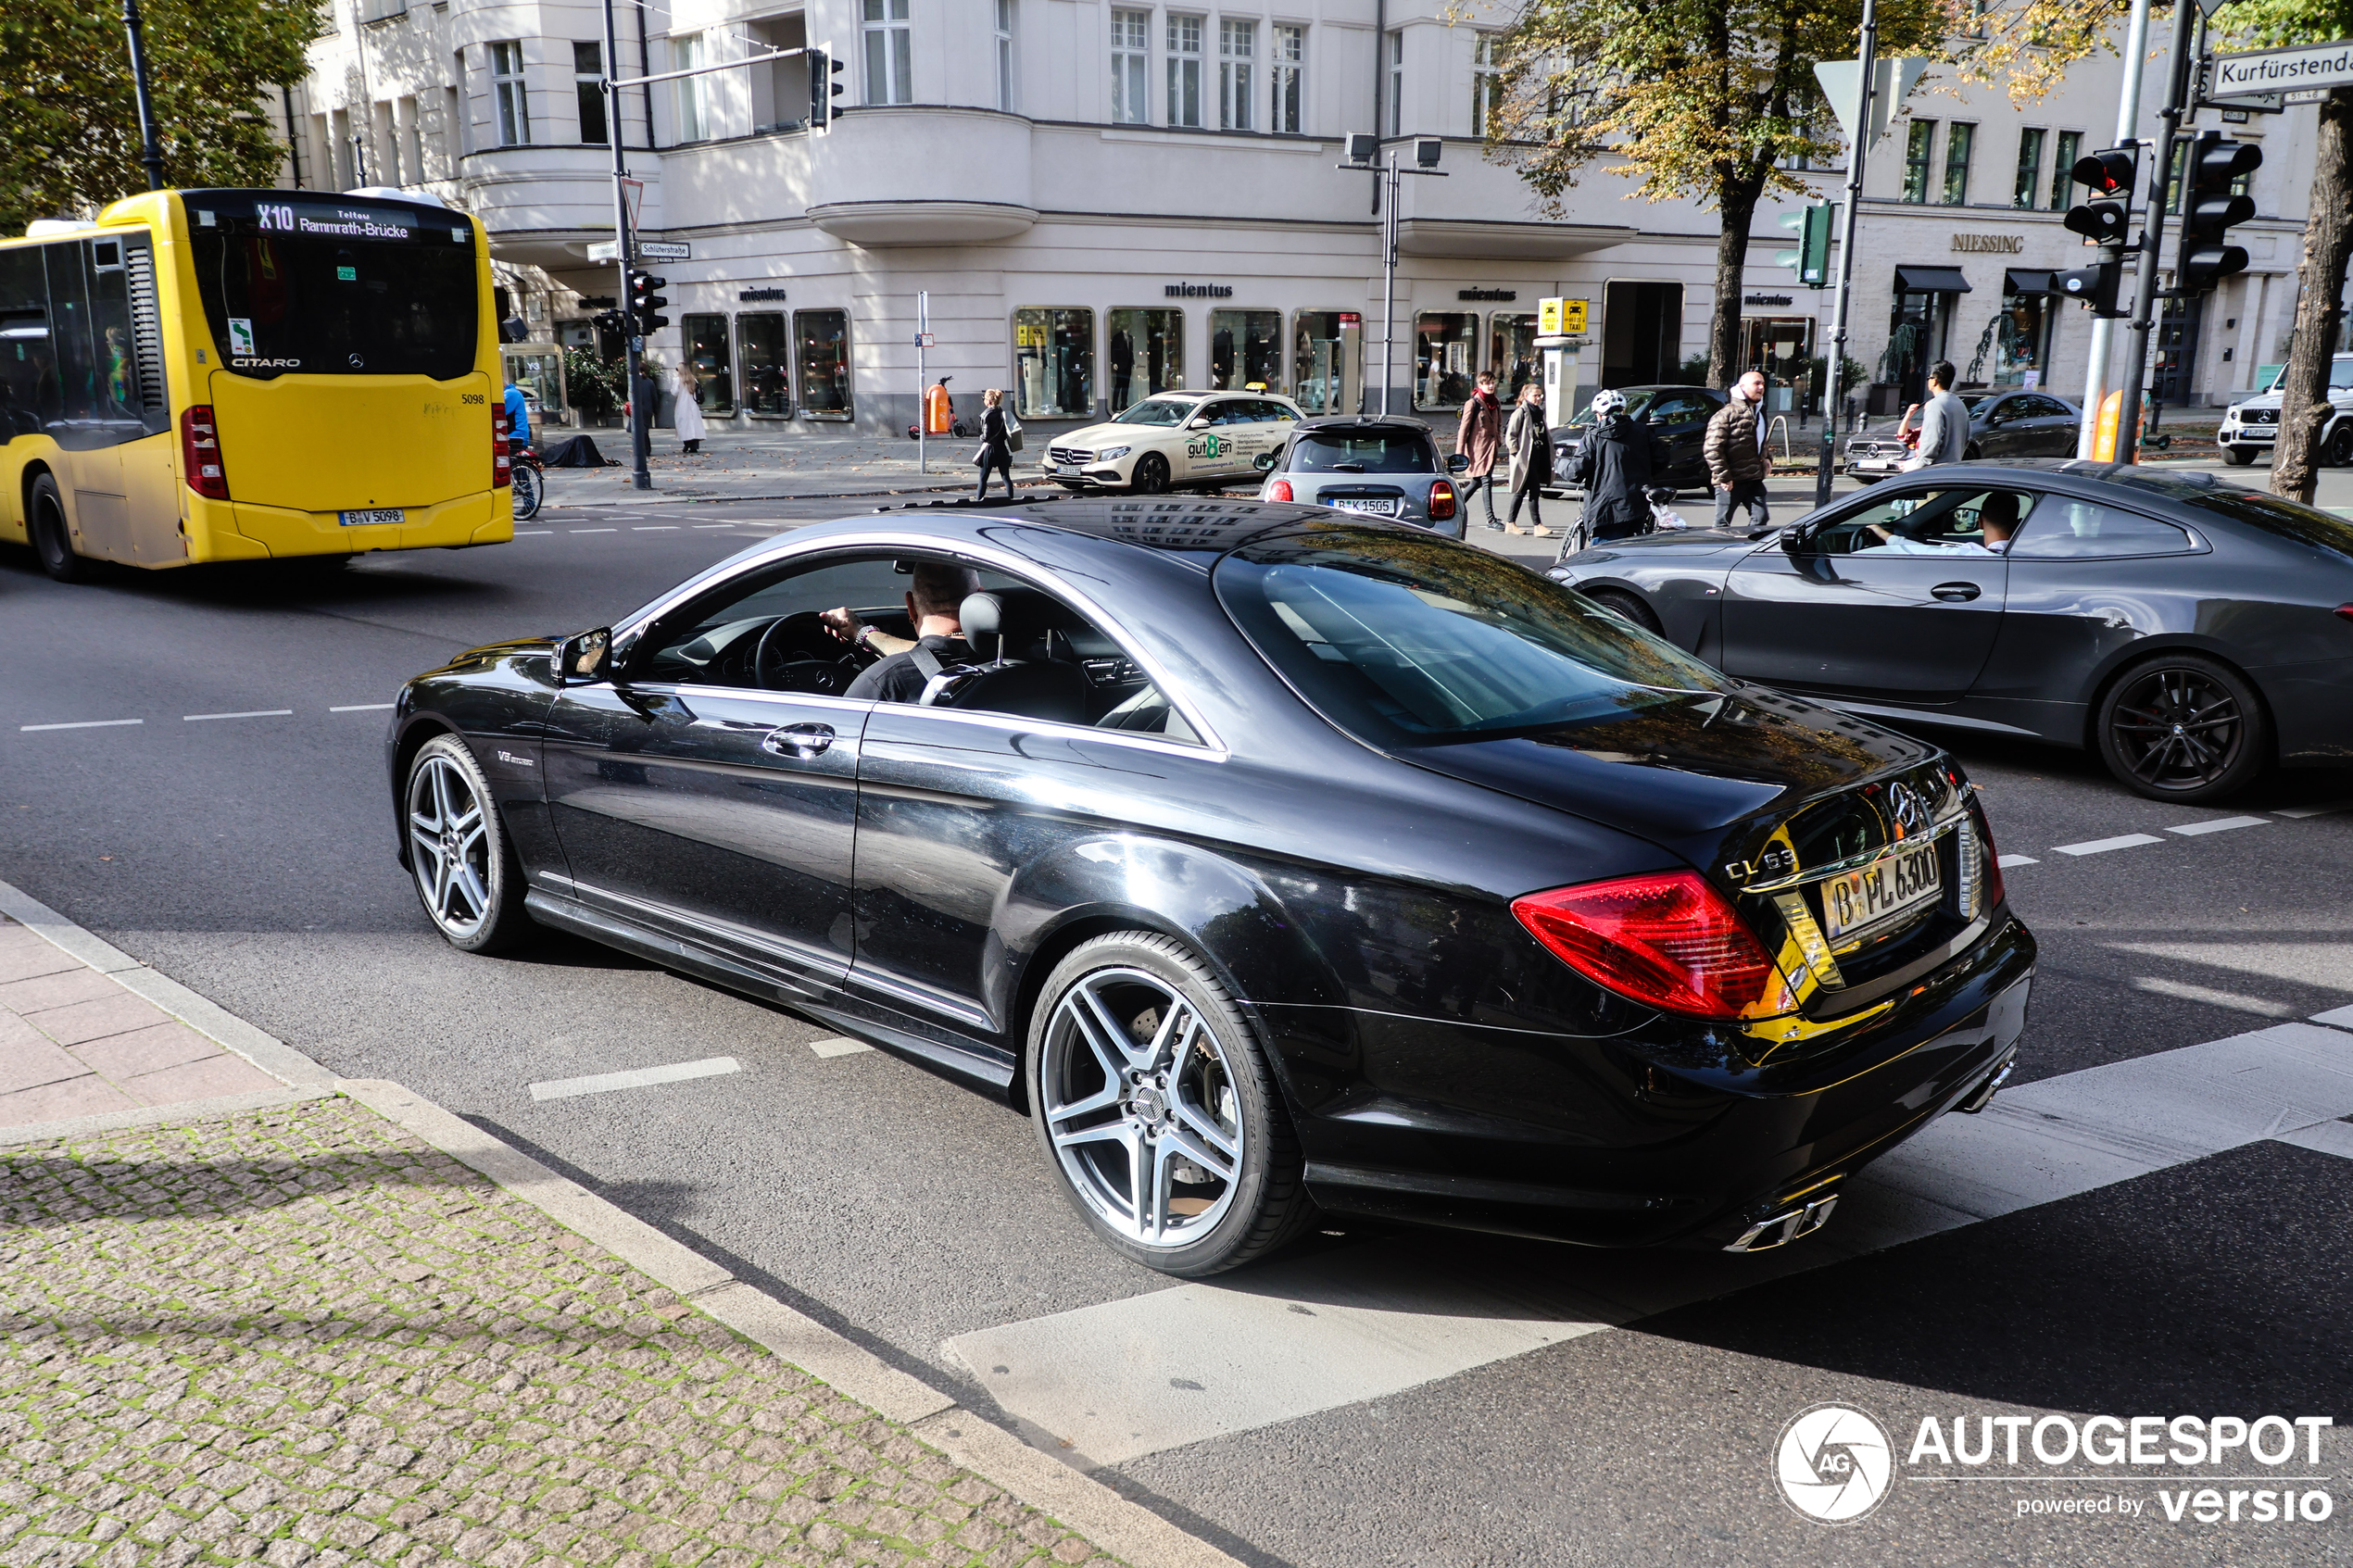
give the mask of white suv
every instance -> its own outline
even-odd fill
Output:
[[[2228,406],[2216,437],[2226,463],[2243,467],[2276,443],[2283,402],[2276,377],[2272,387]],[[2353,354],[2339,354],[2332,359],[2329,381],[2333,412],[2320,440],[2321,460],[2334,466],[2353,466]]]

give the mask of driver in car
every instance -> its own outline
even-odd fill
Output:
[[[885,633],[844,607],[822,612],[821,620],[835,635],[847,643],[885,656],[860,674],[843,695],[852,699],[913,703],[920,699],[930,679],[945,667],[974,662],[975,653],[963,639],[960,618],[962,601],[980,587],[972,569],[937,561],[916,564],[904,603],[917,639],[912,642]]]
[[[1894,554],[1987,556],[2004,554],[2020,521],[2020,498],[2007,492],[1988,493],[1980,507],[1980,521],[1983,542],[1959,541],[1949,543],[1931,543],[1913,540],[1894,533],[1882,524],[1870,524],[1868,529],[1884,543],[1876,547]]]

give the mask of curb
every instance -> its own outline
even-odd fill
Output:
[[[543,509],[588,509],[654,505],[721,504],[724,503],[875,499],[904,495],[940,494],[969,494],[974,486],[967,483],[940,485],[914,485],[906,487],[841,492],[763,494],[759,495],[664,494],[659,491],[633,492],[620,499],[559,500],[551,493],[543,504]],[[1027,488],[1045,489],[1051,482],[1033,482]]]
[[[1092,1477],[1026,1444],[1017,1436],[826,1326],[775,1299],[622,1209],[405,1086],[387,1081],[341,1079],[304,1054],[140,962],[2,880],[0,909],[47,941],[295,1086],[0,1130],[0,1148],[144,1125],[207,1120],[341,1094],[375,1111],[672,1290],[700,1311],[887,1419],[966,1470],[1077,1532],[1134,1568],[1243,1568],[1239,1561]]]

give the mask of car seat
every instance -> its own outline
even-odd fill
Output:
[[[1063,612],[1051,597],[1033,589],[1005,589],[975,593],[963,599],[959,613],[964,640],[986,663],[944,674],[931,682],[923,699],[929,706],[997,712],[1072,724],[1087,723],[1089,686],[1081,667],[1051,659],[1051,626]]]

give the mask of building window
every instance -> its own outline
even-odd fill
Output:
[[[2013,195],[2013,207],[2030,210],[2034,207],[2040,188],[2041,161],[2046,132],[2039,128],[2021,129]]]
[[[420,182],[426,179],[423,135],[420,100],[412,95],[396,100],[394,110],[396,128],[403,145],[405,165],[409,182]]]
[[[1499,312],[1491,317],[1488,365],[1498,380],[1498,395],[1507,408],[1516,402],[1522,387],[1540,377],[1540,365],[1536,341],[1538,318],[1534,313]],[[1575,409],[1565,409],[1557,416],[1565,420]]]
[[[865,69],[864,101],[869,106],[912,105],[912,44],[908,0],[862,0],[862,29]],[[804,408],[809,404],[804,391]]]
[[[1220,127],[1231,131],[1253,130],[1254,74],[1256,24],[1253,20],[1221,19],[1219,25]]]
[[[1277,133],[1300,134],[1302,123],[1302,106],[1305,26],[1277,23],[1272,27],[1272,56],[1270,76],[1272,94],[1269,130]]]
[[[1901,201],[1913,204],[1924,204],[1928,196],[1935,124],[1932,120],[1912,119],[1907,129]]]
[[[676,79],[673,83],[677,142],[691,143],[706,140],[710,134],[709,118],[708,76],[692,76]],[[704,34],[698,33],[672,39],[673,69],[680,70],[697,69],[708,64]]]
[[[1024,417],[1088,418],[1094,412],[1094,317],[1091,309],[1081,307],[1019,308],[1013,312],[1016,414]]]
[[[521,145],[530,144],[526,90],[522,57],[520,42],[500,42],[488,44],[497,130],[501,145]]]
[[[1202,78],[1203,20],[1202,17],[1172,15],[1167,18],[1167,123],[1173,127],[1200,127],[1203,124],[1202,98]]]
[[[1161,391],[1184,385],[1183,313],[1180,309],[1114,309],[1108,313],[1108,395],[1111,410],[1115,413]]]
[[[1282,360],[1282,320],[1280,311],[1222,309],[1210,312],[1212,345],[1211,389],[1220,391],[1259,390],[1279,392]]]
[[[837,310],[800,310],[794,315],[798,378],[801,388],[801,412],[804,417],[844,420],[852,417],[849,350],[847,311]]]
[[[696,384],[695,402],[705,414],[728,414],[734,410],[733,362],[727,316],[717,314],[687,314],[681,317],[682,362],[690,369]]]
[[[441,141],[445,177],[455,179],[459,171],[459,161],[462,155],[472,150],[472,132],[470,117],[470,105],[465,93],[464,52],[460,49],[453,56],[453,85],[444,88]]]
[[[1427,409],[1456,408],[1470,396],[1477,369],[1478,318],[1475,312],[1424,312],[1416,315],[1415,333],[1415,407]]]
[[[1500,74],[1495,64],[1495,49],[1500,34],[1480,31],[1474,36],[1472,134],[1482,137],[1492,135],[1496,110],[1500,105]]]
[[[2080,157],[2083,132],[2069,131],[2057,133],[2048,202],[2049,210],[2063,211],[2073,206],[2071,169]]]
[[[995,0],[995,41],[999,107],[1003,112],[1013,112],[1016,107],[1014,70],[1014,46],[1015,0]]]
[[[601,42],[574,42],[573,45],[581,144],[588,145],[609,144]]]
[[[1111,13],[1112,31],[1112,83],[1111,119],[1116,124],[1142,124],[1149,123],[1147,89],[1149,11],[1114,10]]]
[[[1387,33],[1387,101],[1386,122],[1382,132],[1391,138],[1402,135],[1402,102],[1403,80],[1403,34],[1402,30]]]
[[[785,320],[783,313],[745,313],[736,319],[742,408],[753,415],[780,416],[790,414],[791,408]]]
[[[1947,131],[1943,198],[1944,205],[1967,205],[1975,126],[1969,123],[1954,122]]]

